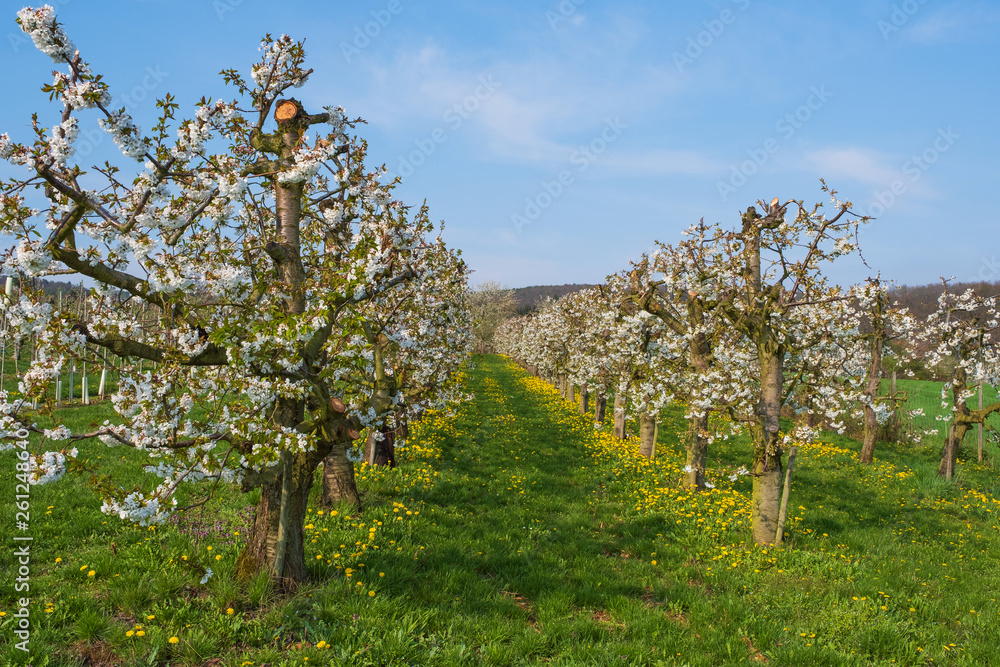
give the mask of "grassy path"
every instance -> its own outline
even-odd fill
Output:
[[[453,611],[462,619],[463,633],[478,639],[478,659],[485,664],[655,664],[646,661],[664,657],[664,636],[686,634],[683,625],[670,618],[653,599],[656,574],[649,560],[632,558],[613,526],[620,524],[617,505],[595,501],[605,477],[596,477],[590,455],[580,443],[577,417],[560,424],[549,402],[530,392],[495,358],[484,358],[474,380],[478,410],[466,411],[455,427],[462,436],[444,446],[444,474],[424,500],[438,520],[421,534],[437,546],[419,557],[428,578],[406,583],[412,604]]]

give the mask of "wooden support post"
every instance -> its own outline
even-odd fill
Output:
[[[787,509],[790,493],[790,484],[795,458],[797,451],[797,446],[792,446],[789,451],[786,474],[784,482],[783,494],[780,506],[775,544],[780,545],[782,541],[784,533],[784,528],[787,516]]]
[[[983,444],[984,446],[984,432],[983,434],[984,425],[981,421],[977,426],[978,457],[978,461],[981,463],[984,459]],[[983,409],[983,384],[981,381],[979,385],[978,403],[978,407],[980,411]]]
[[[84,360],[82,370],[81,395],[82,403],[85,405],[89,405],[89,391],[87,373],[87,364]],[[82,285],[81,286],[81,319],[85,324],[87,320],[87,313],[86,302]],[[86,360],[86,346],[84,346],[84,357]]]

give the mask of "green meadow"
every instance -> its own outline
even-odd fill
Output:
[[[996,446],[988,438],[985,463],[976,462],[974,438],[966,441],[955,483],[936,477],[940,441],[927,437],[920,444],[880,443],[872,467],[856,464],[857,441],[835,436],[798,449],[785,540],[781,547],[755,547],[749,533],[750,477],[729,478],[749,460],[750,447],[740,438],[712,443],[708,476],[716,488],[699,494],[680,489],[682,407],[664,412],[656,460],[639,458],[635,440],[620,444],[559,398],[554,389],[496,356],[477,357],[466,376],[475,398],[453,415],[433,414],[416,425],[395,470],[358,468],[364,507],[320,509],[318,483],[307,531],[311,581],[290,595],[278,596],[265,576],[238,582],[234,567],[257,497],[222,486],[208,509],[190,511],[158,527],[131,526],[102,513],[88,476],[68,475],[56,484],[31,488],[31,637],[28,655],[14,647],[15,573],[10,539],[0,560],[0,664],[67,665],[668,665],[999,665],[1000,509]],[[95,470],[140,485],[144,455],[85,441],[79,455]],[[0,522],[14,533],[14,454],[0,453]],[[70,427],[86,428],[112,416],[108,403],[61,408],[57,415]],[[913,406],[941,410],[933,383],[902,383]]]

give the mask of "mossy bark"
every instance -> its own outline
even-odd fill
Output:
[[[859,461],[865,464],[869,464],[873,462],[878,432],[878,425],[877,416],[875,412],[867,403],[864,407],[864,430],[861,449],[859,455]]]
[[[268,571],[284,590],[307,579],[304,551],[304,528],[308,499],[316,464],[314,458],[308,454],[297,454],[290,457],[288,470],[291,492],[286,499],[284,527],[280,522],[282,504],[283,474],[278,474],[275,480],[261,485],[261,496],[256,508],[255,518],[250,530],[247,544],[237,560],[237,571],[244,578],[248,578],[262,571]],[[275,570],[279,559],[279,543],[284,542],[281,574]]]
[[[685,439],[685,464],[693,470],[685,473],[683,483],[685,487],[700,489],[704,488],[704,473],[707,462],[708,436],[708,414],[693,416],[689,419],[688,428]]]

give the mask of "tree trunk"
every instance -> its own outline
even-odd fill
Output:
[[[689,419],[689,426],[685,443],[685,459],[686,465],[693,469],[685,474],[683,483],[685,487],[700,489],[704,489],[704,473],[707,462],[707,452],[708,446],[707,439],[709,418],[707,413],[702,416],[694,416]]]
[[[364,455],[364,460],[371,466],[388,466],[391,468],[396,468],[395,449],[395,430],[387,426],[384,426],[378,431],[382,436],[381,440],[377,439],[376,434],[374,430],[370,431],[366,443]]]
[[[262,484],[261,496],[246,547],[238,560],[238,570],[243,576],[266,570],[284,588],[306,579],[303,535],[308,498],[314,471],[319,462],[316,453],[296,453],[286,450],[281,452],[279,472],[275,480]],[[302,217],[303,183],[281,183],[276,178],[271,180],[274,187],[275,205],[274,236],[264,244],[264,249],[274,262],[278,281],[288,296],[284,306],[285,314],[295,316],[305,313],[304,268],[301,259],[300,225]],[[273,150],[283,167],[294,163],[293,153],[301,138],[301,127],[293,118],[278,114],[287,104],[277,106],[274,117],[280,127],[273,137],[279,139],[279,146]],[[279,397],[272,416],[274,425],[294,429],[304,420],[305,401]],[[260,148],[258,137],[250,142]]]
[[[409,429],[405,411],[400,411],[397,415],[397,426],[395,432],[395,439],[394,443],[401,441],[405,441],[409,436]]]
[[[589,391],[585,386],[581,386],[579,394],[578,408],[579,414],[584,415],[589,411]]]
[[[640,416],[639,430],[640,444],[639,452],[641,456],[652,459],[655,455],[656,445],[656,418],[644,412]]]
[[[953,478],[959,449],[966,432],[973,420],[967,402],[964,396],[967,390],[967,374],[962,366],[958,365],[951,380],[952,398],[952,421],[944,447],[938,474],[949,480]]]
[[[360,505],[360,496],[356,487],[354,465],[347,457],[347,451],[352,445],[351,441],[335,443],[330,453],[323,461],[323,482],[321,503],[324,508],[340,503],[346,503],[356,508]]]
[[[878,425],[876,413],[869,405],[864,405],[864,433],[859,457],[860,463],[869,464],[873,462],[874,453],[878,431]]]
[[[625,440],[625,405],[620,394],[616,394],[614,402],[614,418],[613,437],[618,440]]]
[[[780,457],[765,457],[756,462],[753,471],[754,477],[752,495],[752,527],[755,543],[762,545],[769,545],[773,543],[776,536],[780,506],[780,491],[782,480],[782,469]]]
[[[282,530],[281,515],[284,475],[279,473],[275,480],[262,485],[260,499],[257,505],[254,522],[250,529],[247,545],[238,557],[237,574],[245,580],[262,571],[268,571],[284,590],[307,578],[304,550],[304,528],[308,498],[316,465],[309,454],[296,454],[288,458],[289,487],[290,492],[285,500],[285,522]],[[277,572],[279,544],[283,536],[282,573]]]
[[[782,399],[784,347],[766,338],[760,342],[758,355],[761,377],[761,398],[757,407],[758,421],[752,427],[754,449],[752,507],[752,529],[755,542],[762,545],[774,544],[780,507],[780,489],[782,481],[782,453],[779,435],[780,427],[779,419]]]
[[[884,309],[877,307],[873,317],[873,327],[876,327],[871,336],[870,361],[867,373],[867,380],[865,394],[868,400],[864,407],[864,431],[861,451],[859,457],[861,463],[870,464],[873,460],[878,432],[877,416],[871,405],[877,398],[881,377],[882,351],[885,341]]]
[[[595,399],[595,423],[603,423],[605,419],[606,405],[606,396],[602,390],[597,395]]]
[[[964,422],[957,422],[950,427],[948,437],[946,441],[938,474],[944,477],[948,480],[952,479],[954,475],[958,452],[962,441],[968,429],[968,424]]]

